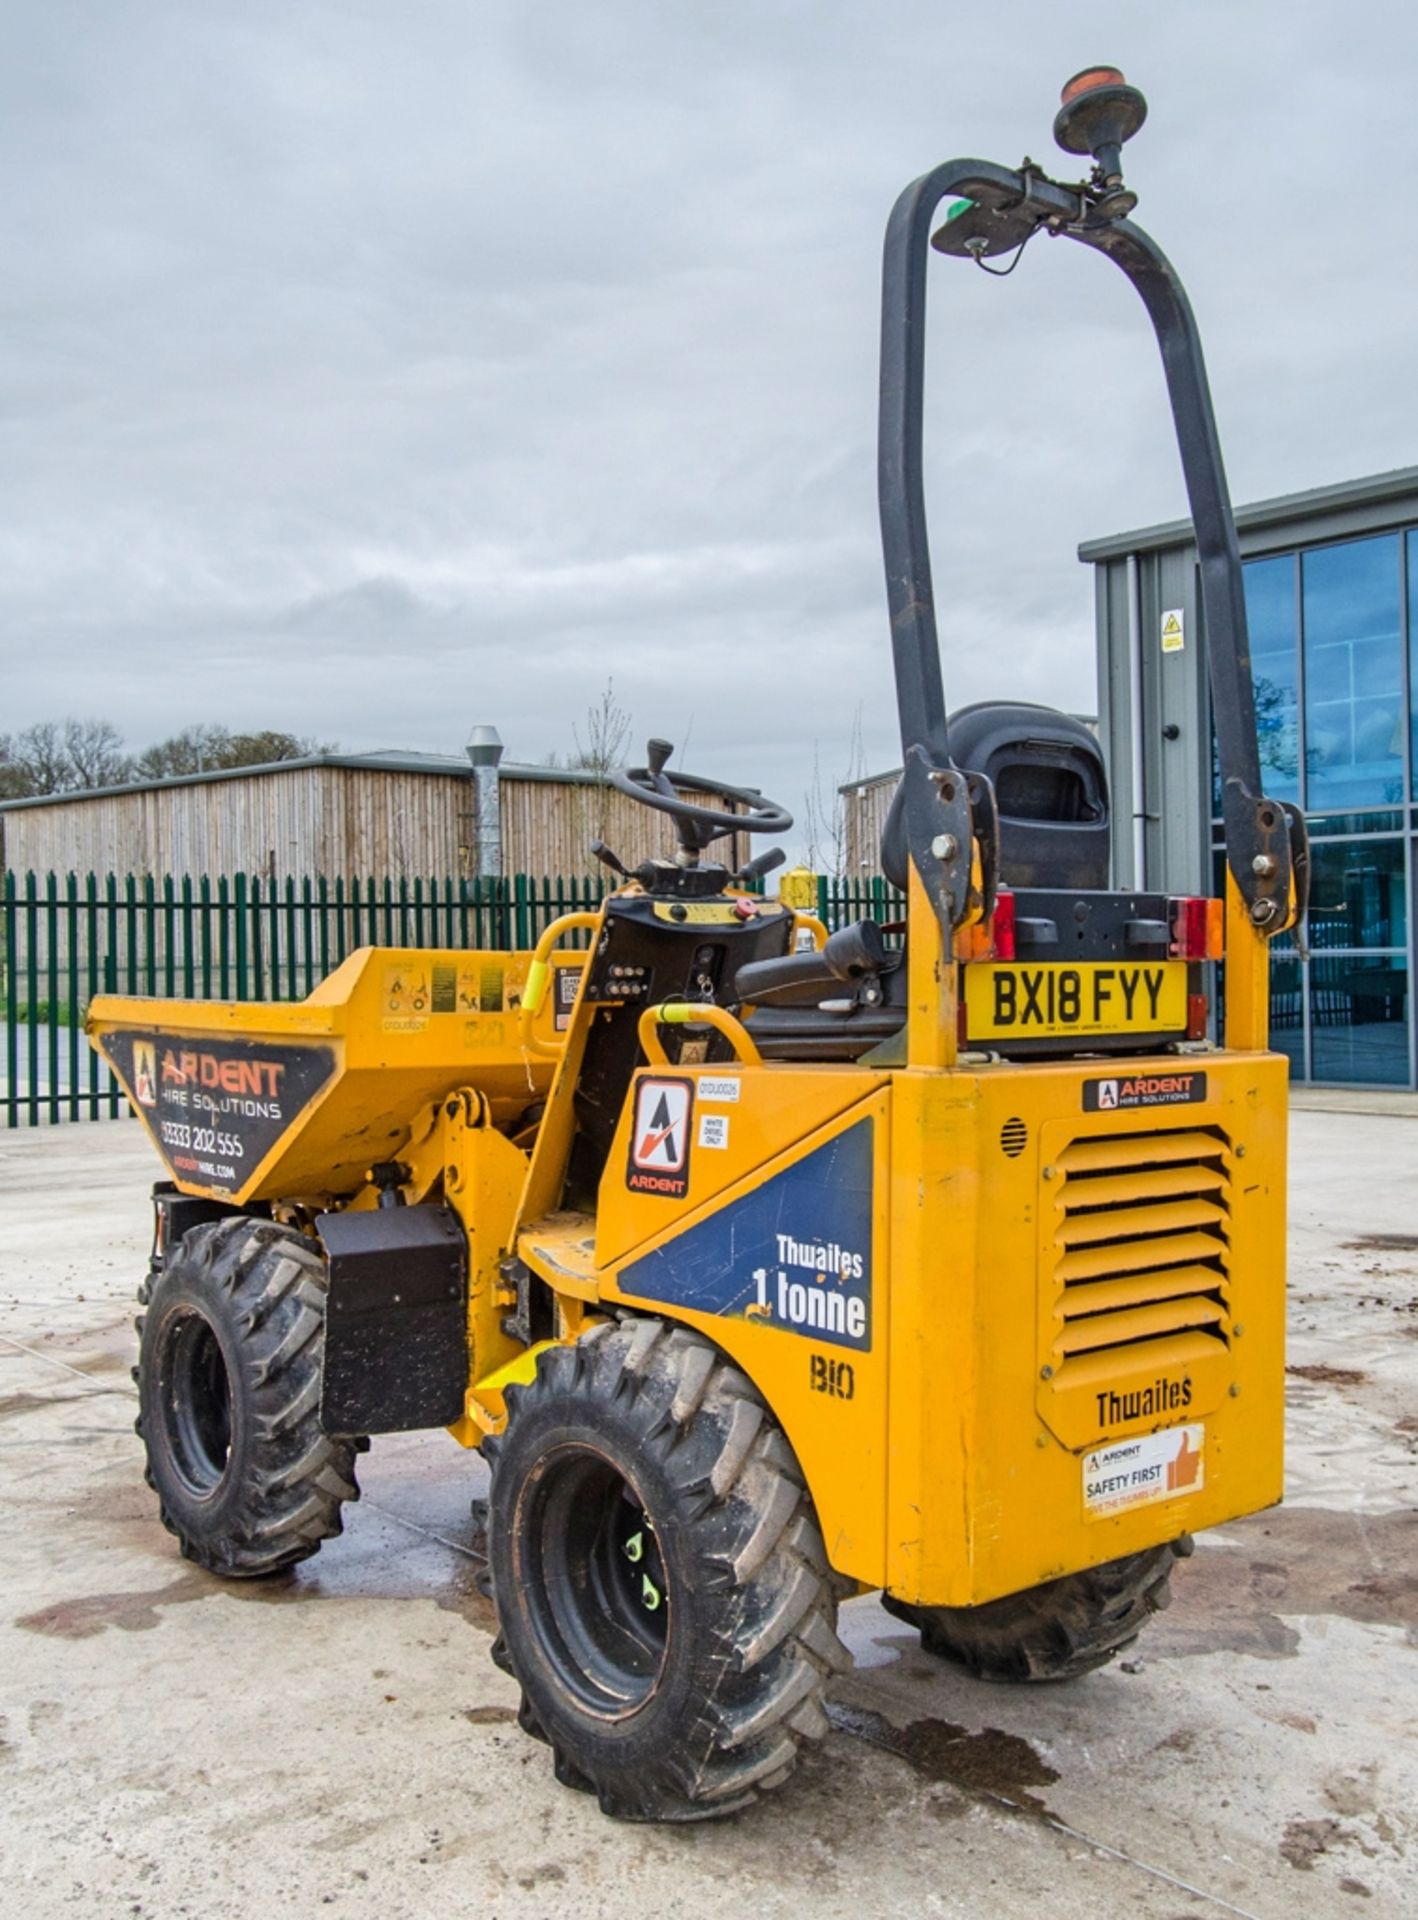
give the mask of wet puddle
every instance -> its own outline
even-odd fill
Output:
[[[1294,1364],[1286,1366],[1287,1375],[1313,1383],[1352,1386],[1365,1384],[1369,1378],[1368,1374],[1360,1370],[1336,1366],[1326,1363]]]
[[[57,1505],[69,1522],[88,1522],[121,1535],[125,1547],[152,1553],[156,1573],[169,1555],[173,1577],[141,1589],[66,1596],[15,1621],[24,1630],[66,1638],[85,1638],[105,1630],[144,1631],[157,1627],[172,1608],[218,1596],[234,1604],[287,1605],[327,1599],[426,1599],[490,1637],[496,1632],[495,1613],[486,1592],[485,1545],[470,1498],[485,1476],[470,1473],[467,1457],[440,1435],[382,1439],[358,1467],[364,1498],[344,1511],[345,1531],[310,1559],[285,1572],[254,1580],[226,1580],[178,1561],[176,1543],[161,1527],[155,1496],[134,1471],[101,1476]]]
[[[904,1760],[927,1781],[949,1783],[968,1794],[1000,1801],[1020,1810],[1049,1818],[1049,1809],[1028,1789],[1053,1784],[1060,1776],[1024,1738],[991,1727],[976,1731],[943,1719],[925,1718],[899,1728],[875,1711],[832,1702],[826,1711],[834,1729]]]

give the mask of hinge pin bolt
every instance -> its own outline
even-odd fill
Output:
[[[1273,856],[1262,853],[1254,857],[1252,863],[1252,870],[1258,877],[1271,877],[1276,872],[1276,862]]]
[[[958,851],[958,842],[955,836],[950,834],[943,834],[935,837],[932,842],[931,851],[936,858],[942,861],[948,861],[954,859]]]
[[[1251,904],[1250,917],[1253,923],[1260,927],[1266,926],[1277,916],[1279,909],[1275,901],[1267,899],[1260,899]]]

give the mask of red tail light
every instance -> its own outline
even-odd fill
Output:
[[[1189,961],[1219,960],[1224,955],[1224,905],[1221,900],[1202,897],[1173,898],[1169,904],[1170,952],[1175,957]]]
[[[991,923],[993,958],[1003,961],[1013,961],[1016,957],[1015,930],[1015,900],[1012,892],[1002,889],[997,892]]]

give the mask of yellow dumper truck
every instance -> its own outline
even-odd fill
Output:
[[[712,806],[660,741],[615,783],[675,823],[675,856],[607,860],[619,882],[598,910],[557,920],[530,953],[362,949],[300,1004],[242,1005],[99,997],[89,1027],[166,1163],[142,1304],[139,1425],[162,1517],[191,1559],[232,1578],[277,1573],[336,1535],[369,1435],[437,1426],[490,1462],[487,1532],[499,1660],[521,1685],[523,1728],[551,1745],[558,1776],[624,1818],[679,1820],[727,1814],[787,1779],[800,1746],[824,1734],[841,1599],[873,1589],[939,1653],[993,1679],[1063,1680],[1101,1664],[1135,1637],[1193,1535],[1281,1496],[1286,1063],[1267,1047],[1267,943],[1303,915],[1307,854],[1300,817],[1261,791],[1239,557],[1195,325],[1175,271],[1130,214],[1119,151],[1146,109],[1118,72],[1093,68],[1066,87],[1054,132],[1092,167],[1074,184],[970,159],[937,166],[900,196],[885,238],[879,504],[904,772],[886,827],[881,866],[907,894],[904,924],[825,927],[754,886],[778,855],[732,872],[708,856],[724,832],[783,832],[790,816],[755,792]],[[1109,785],[1093,734],[1061,713],[1016,703],[945,710],[922,491],[924,312],[929,250],[987,267],[1043,233],[1109,256],[1135,285],[1157,330],[1198,539],[1227,849],[1225,901],[1111,886]]]

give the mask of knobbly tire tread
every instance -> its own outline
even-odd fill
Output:
[[[1033,1683],[1071,1680],[1102,1667],[1133,1642],[1152,1614],[1171,1605],[1170,1576],[1175,1558],[1191,1554],[1190,1536],[1180,1540],[1100,1565],[973,1608],[918,1607],[886,1595],[882,1601],[889,1612],[920,1630],[924,1649],[986,1680]]]
[[[254,1578],[279,1572],[314,1554],[325,1540],[342,1532],[341,1506],[359,1497],[354,1460],[368,1440],[325,1435],[319,1417],[327,1279],[323,1254],[305,1235],[271,1222],[242,1216],[196,1227],[174,1248],[162,1270],[146,1277],[139,1290],[140,1363],[132,1370],[141,1402],[135,1429],[145,1444],[145,1478],[158,1494],[162,1523],[178,1539],[183,1556],[226,1578]],[[200,1307],[222,1346],[231,1400],[231,1450],[225,1475],[207,1500],[194,1498],[167,1452],[162,1415],[154,1406],[164,1319],[183,1300]]]
[[[787,1780],[802,1749],[829,1731],[823,1701],[830,1679],[852,1663],[836,1632],[837,1589],[798,1462],[768,1408],[747,1377],[702,1336],[652,1317],[628,1314],[540,1357],[534,1381],[508,1391],[508,1427],[482,1449],[490,1461],[489,1538],[493,1593],[501,1625],[492,1656],[522,1687],[521,1726],[552,1747],[557,1780],[597,1795],[604,1813],[632,1821],[693,1822],[738,1812]],[[517,1575],[517,1494],[540,1458],[572,1425],[630,1461],[666,1559],[672,1633],[690,1636],[667,1660],[654,1694],[633,1716],[648,1723],[632,1754],[599,1737],[594,1719],[561,1686],[540,1652]],[[686,1676],[682,1645],[691,1645]]]

